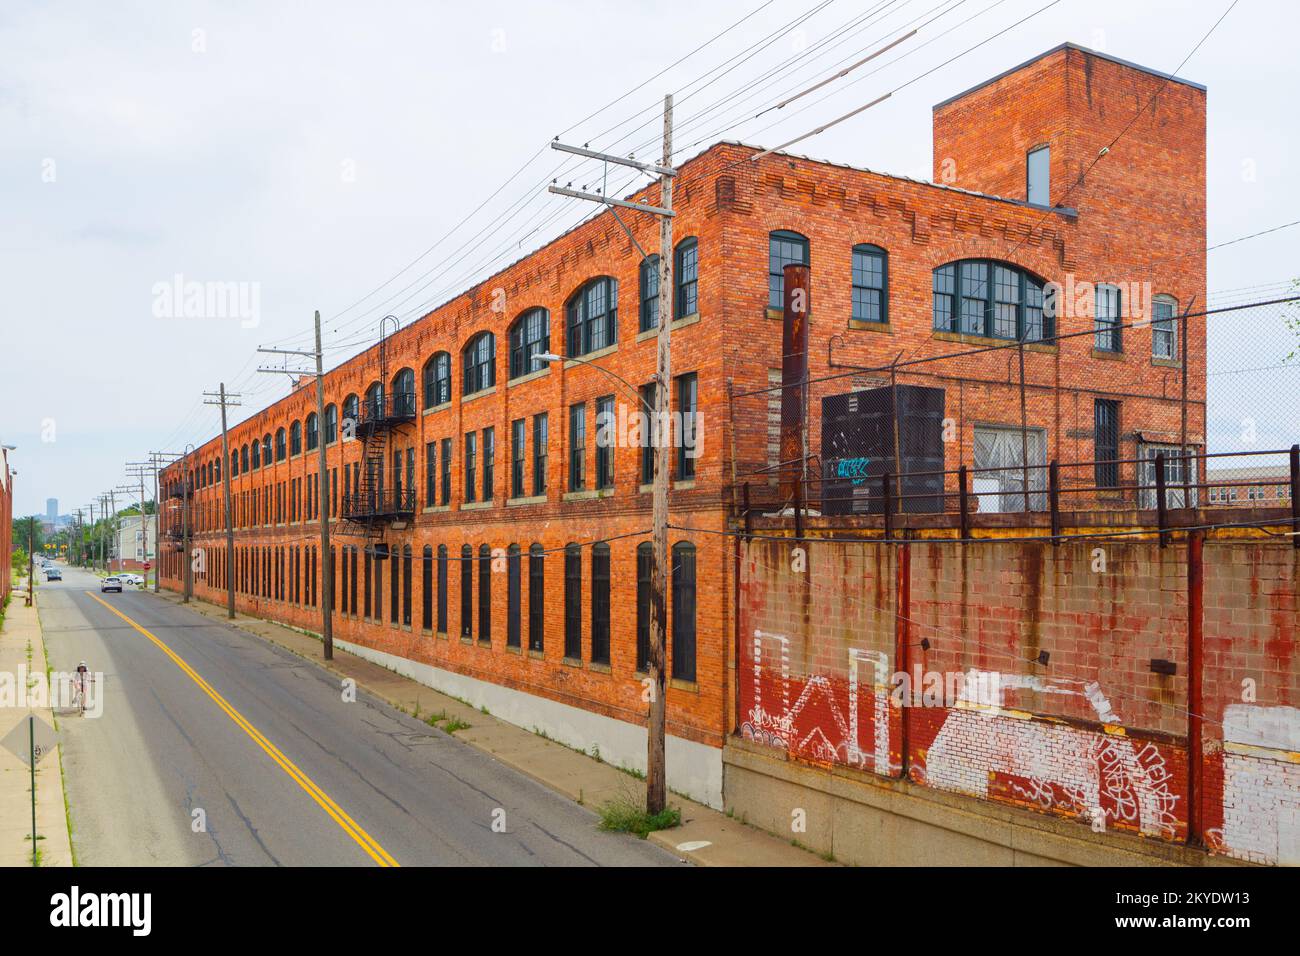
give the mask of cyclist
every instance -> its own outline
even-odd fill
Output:
[[[87,685],[91,678],[87,663],[84,659],[77,666],[74,681],[75,697],[79,711],[84,714],[86,707],[86,701]]]

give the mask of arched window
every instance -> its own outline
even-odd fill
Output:
[[[251,464],[253,469],[257,469],[261,467],[261,443],[255,439],[251,444]]]
[[[302,452],[302,422],[295,420],[290,427],[290,454],[296,456]]]
[[[471,395],[495,385],[495,336],[489,332],[481,332],[470,339],[463,352],[463,395]]]
[[[784,267],[788,264],[810,264],[809,253],[809,242],[807,238],[795,232],[779,230],[769,233],[769,308],[780,310],[784,309]]]
[[[479,576],[478,615],[478,641],[486,644],[491,642],[491,597],[492,567],[491,548],[486,544],[481,544],[479,550],[478,562]]]
[[[521,601],[522,593],[521,570],[521,552],[518,544],[511,544],[507,551],[507,646],[518,649],[521,644]]]
[[[438,545],[438,591],[437,614],[437,632],[446,635],[448,627],[448,568],[449,562],[447,545]]]
[[[543,366],[533,363],[534,356],[550,351],[549,330],[549,314],[545,308],[532,308],[520,315],[509,329],[510,357],[510,378],[515,379],[537,370]]]
[[[544,561],[545,553],[541,544],[535,543],[530,546],[529,555],[529,650],[542,654],[544,645],[544,618],[545,600],[544,577]]]
[[[695,314],[698,310],[698,240],[694,237],[687,237],[676,246],[674,270],[674,318],[684,318]]]
[[[650,650],[650,626],[652,577],[654,562],[653,544],[645,540],[637,546],[636,553],[637,591],[636,670],[640,673],[648,673]]]
[[[461,550],[461,565],[460,569],[461,585],[461,636],[465,639],[472,639],[473,633],[473,552],[470,544],[464,544]]]
[[[431,631],[433,624],[433,575],[434,569],[433,550],[431,546],[427,545],[423,547],[421,568],[422,588],[422,630]]]
[[[365,391],[365,412],[367,419],[374,420],[384,417],[385,409],[383,383],[375,381]]]
[[[263,436],[262,445],[262,454],[264,465],[271,465],[273,460],[272,451],[272,438],[269,432]]]
[[[305,421],[306,425],[306,450],[314,450],[318,447],[319,439],[319,420],[316,412],[309,413]]]
[[[245,472],[249,471],[249,446],[245,443],[240,450],[240,468],[241,472]],[[256,443],[254,443],[254,449],[256,449]]]
[[[348,394],[342,404],[342,417],[343,433],[345,437],[354,437],[359,415],[359,401],[356,394]]]
[[[694,546],[688,542],[679,542],[673,546],[671,559],[672,569],[672,609],[671,613],[672,649],[671,674],[674,679],[694,682],[696,674],[696,556]]]
[[[640,313],[639,328],[642,332],[657,328],[658,324],[659,292],[659,264],[660,260],[658,255],[649,255],[642,260],[639,271]]]
[[[1043,281],[1015,265],[989,260],[962,260],[941,265],[933,272],[933,326],[936,331],[955,332],[985,337],[1034,342],[1051,340],[1055,333],[1053,318],[1045,314],[1043,306]]]
[[[852,289],[852,319],[863,322],[888,323],[887,251],[877,246],[868,244],[859,244],[852,249],[851,279]]]
[[[599,542],[593,546],[591,562],[591,643],[590,654],[592,663],[608,665],[610,660],[610,548],[607,542]]]
[[[582,600],[581,590],[582,570],[581,546],[575,543],[565,545],[565,555],[564,571],[565,579],[564,592],[565,624],[564,641],[564,657],[573,660],[581,660]]]
[[[1152,304],[1152,356],[1157,359],[1174,360],[1178,358],[1178,333],[1177,302],[1173,297],[1165,294],[1156,294]]]
[[[416,409],[416,398],[415,375],[413,370],[409,368],[403,368],[397,372],[392,381],[393,408],[391,413],[396,417],[411,417],[415,415]]]
[[[239,451],[236,449],[230,453],[229,472],[231,478],[237,477],[239,473]]]
[[[423,369],[424,403],[425,410],[448,403],[451,398],[451,381],[450,356],[446,351],[440,351],[430,358]]]
[[[337,440],[338,426],[338,411],[337,406],[331,403],[325,407],[324,414],[325,432],[324,439],[327,446]]]
[[[212,478],[213,482],[219,482],[220,480],[221,458],[215,458],[212,463]]]
[[[599,277],[588,282],[571,297],[566,307],[567,317],[566,340],[567,354],[571,357],[578,357],[614,344],[617,340],[617,281],[610,277]]]
[[[275,459],[277,462],[285,459],[286,455],[286,430],[282,427],[277,430],[275,437]]]

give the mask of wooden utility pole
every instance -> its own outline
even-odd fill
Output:
[[[320,313],[316,311],[314,316],[315,336],[315,350],[311,351],[259,348],[257,352],[314,358],[315,366],[317,409],[318,473],[316,481],[316,497],[320,519],[321,552],[320,556],[323,659],[333,660],[332,623],[332,591],[333,571],[330,548],[327,496],[324,492],[327,481],[323,372]],[[286,368],[258,368],[259,372],[297,375],[310,373],[303,371],[295,372]]]
[[[227,586],[227,615],[230,620],[235,618],[234,564],[234,544],[230,457],[227,427],[227,407],[242,404],[230,399],[239,397],[238,393],[229,395],[225,392],[224,382],[219,384],[219,393],[205,392],[204,404],[219,404],[221,408],[222,438],[222,466],[226,537],[226,548],[225,575]]]
[[[655,815],[666,807],[666,773],[665,750],[667,670],[667,592],[669,577],[668,522],[671,432],[671,325],[673,318],[673,179],[678,172],[672,167],[673,97],[669,93],[664,100],[662,161],[657,165],[553,142],[554,149],[658,175],[660,184],[660,206],[637,203],[551,184],[549,192],[605,204],[639,251],[645,255],[632,232],[619,216],[618,209],[628,209],[657,216],[660,224],[657,356],[655,419],[650,431],[655,446],[652,509],[653,566],[651,575],[649,668],[650,694],[647,728],[646,811]]]

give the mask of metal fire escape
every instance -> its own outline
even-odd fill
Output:
[[[391,482],[385,482],[385,465],[390,455],[390,440],[401,428],[414,424],[416,417],[416,397],[413,384],[409,389],[392,389],[389,379],[386,348],[388,323],[391,319],[395,332],[398,321],[395,316],[386,316],[380,323],[379,357],[379,375],[376,389],[367,393],[360,407],[355,431],[363,447],[360,476],[352,494],[343,498],[342,517],[369,541],[381,539],[386,526],[393,522],[413,518],[415,511],[415,489],[402,486],[400,474],[391,476]]]

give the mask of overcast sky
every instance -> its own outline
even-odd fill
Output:
[[[200,396],[223,380],[243,393],[246,413],[285,393],[287,378],[255,374],[257,345],[307,341],[314,308],[325,316],[331,364],[361,349],[386,311],[412,316],[571,226],[586,210],[542,190],[561,157],[543,148],[552,136],[653,159],[663,92],[679,91],[677,144],[688,154],[723,136],[774,146],[874,98],[1038,10],[1051,0],[970,0],[868,68],[875,71],[793,115],[752,117],[787,89],[800,89],[918,16],[958,0],[797,0],[408,3],[29,3],[7,0],[0,12],[0,431],[18,475],[15,514],[42,512],[52,496],[65,514],[125,480],[123,462],[211,437],[220,421]],[[1300,218],[1300,179],[1294,176],[1297,4],[1283,0],[1242,0],[1180,73],[1209,87],[1209,243],[1220,242]],[[856,118],[797,147],[808,155],[929,178],[932,104],[1068,39],[1166,72],[1175,69],[1230,1],[1060,0],[1055,5]],[[1232,368],[1277,364],[1286,341],[1275,323],[1264,344],[1242,324],[1215,339],[1210,396],[1224,395],[1218,430],[1259,409],[1261,428],[1281,436],[1276,395],[1296,406],[1300,380],[1292,370],[1241,377]],[[1297,274],[1297,228],[1210,253],[1210,287],[1216,301],[1268,293]],[[179,276],[195,281],[248,283],[258,309],[221,319],[160,315],[158,286]],[[746,16],[741,24],[663,75],[655,75]],[[815,45],[867,14],[833,49]],[[754,80],[802,53],[768,88]],[[823,8],[785,35],[771,36],[817,6]],[[941,30],[972,17],[968,24],[930,42]],[[393,283],[353,306],[413,262]],[[485,199],[489,205],[453,232]],[[491,197],[531,157],[524,172]],[[636,90],[592,119],[583,118]]]

